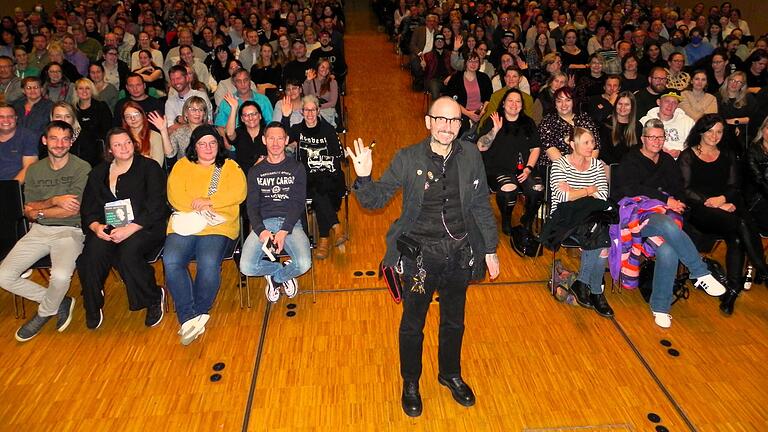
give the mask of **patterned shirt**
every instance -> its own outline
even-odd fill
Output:
[[[552,113],[545,116],[539,126],[539,131],[542,151],[538,161],[537,165],[544,168],[551,164],[551,162],[546,152],[546,150],[552,147],[556,148],[560,151],[562,155],[570,154],[572,150],[568,140],[575,127],[582,127],[592,132],[595,140],[595,149],[598,150],[600,146],[599,130],[594,121],[585,113],[575,114],[573,118],[573,126],[556,113]]]

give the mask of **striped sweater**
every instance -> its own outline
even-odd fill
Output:
[[[597,159],[591,158],[589,168],[585,171],[580,171],[573,166],[570,161],[570,155],[559,158],[552,165],[550,178],[551,202],[550,214],[556,210],[558,204],[569,200],[570,193],[562,191],[558,186],[561,182],[566,182],[571,189],[582,189],[594,185],[597,187],[598,191],[594,196],[596,198],[606,200],[608,196],[608,184],[605,166],[603,162]]]

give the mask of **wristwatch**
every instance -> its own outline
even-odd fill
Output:
[[[43,210],[39,210],[37,213],[36,219],[34,220],[39,221],[45,218],[45,216]]]

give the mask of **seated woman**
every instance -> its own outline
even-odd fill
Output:
[[[134,311],[146,309],[145,326],[154,328],[163,318],[164,290],[157,285],[153,267],[147,262],[148,254],[155,254],[165,240],[166,220],[168,215],[165,172],[153,161],[138,154],[137,147],[126,130],[115,127],[107,133],[107,159],[90,171],[81,206],[82,225],[86,234],[84,250],[76,262],[82,288],[87,328],[94,330],[100,327],[103,321],[104,287],[112,265],[116,268],[126,286],[129,310]],[[106,211],[105,205],[127,199],[130,207],[115,207],[113,211]],[[121,215],[127,216],[123,221]]]
[[[663,328],[671,327],[671,310],[674,285],[679,261],[689,269],[691,279],[695,280],[694,285],[703,288],[710,296],[722,295],[726,290],[711,274],[690,238],[675,221],[669,212],[683,213],[686,207],[682,201],[684,194],[682,177],[675,161],[668,153],[662,151],[665,136],[664,125],[658,118],[647,121],[641,133],[641,145],[633,146],[621,160],[621,164],[611,174],[611,197],[618,201],[626,197],[654,199],[660,202],[634,201],[640,206],[664,205],[664,212],[648,211],[642,214],[638,212],[636,222],[643,224],[639,234],[644,240],[645,247],[650,239],[650,248],[643,247],[643,253],[647,257],[655,254],[655,260],[650,307],[656,324]],[[633,243],[620,238],[616,244],[622,253],[632,253]],[[636,287],[636,268],[621,282],[624,287]],[[612,276],[618,277],[618,268],[624,268],[624,256],[619,262],[611,261]],[[625,230],[627,225],[633,222],[633,216],[620,220],[620,229]],[[632,266],[631,258],[626,261]],[[636,259],[640,259],[639,254],[635,254]]]
[[[205,331],[205,325],[210,317],[209,313],[220,287],[221,265],[227,251],[238,238],[240,227],[240,204],[246,199],[246,181],[243,172],[235,162],[227,158],[223,139],[212,125],[204,125],[194,129],[185,157],[175,164],[168,179],[168,200],[173,208],[178,212],[210,211],[223,218],[224,222],[215,226],[207,225],[200,231],[191,233],[183,228],[174,226],[173,218],[169,224],[163,259],[167,287],[170,291],[176,306],[177,317],[181,327],[179,331],[180,342],[187,346]],[[188,269],[191,259],[196,259],[197,272],[193,281]]]
[[[186,150],[190,143],[190,138],[192,133],[197,127],[208,123],[208,105],[204,99],[198,96],[190,96],[184,103],[182,107],[182,115],[183,121],[182,125],[169,134],[166,122],[164,116],[160,116],[155,113],[151,113],[149,117],[150,122],[160,131],[161,137],[167,134],[167,139],[163,139],[165,157],[180,159],[186,155]],[[166,148],[166,142],[170,144],[169,148]]]
[[[162,68],[158,66],[153,62],[152,53],[147,50],[140,50],[138,55],[139,67],[132,71],[140,75],[146,84],[147,88],[153,88],[164,95],[166,91],[166,81],[165,74]]]
[[[96,89],[94,84],[89,78],[81,78],[74,83],[75,91],[72,100],[80,124],[83,129],[89,131],[92,135],[98,139],[104,139],[112,122],[112,113],[107,104],[99,100],[95,99]]]
[[[691,78],[689,74],[683,70],[685,63],[685,54],[678,52],[674,52],[668,56],[668,65],[667,88],[682,91],[688,88],[690,83]]]
[[[82,128],[77,118],[75,110],[69,103],[62,101],[54,103],[51,113],[50,120],[61,120],[66,122],[72,126],[74,131],[73,142],[70,153],[75,155],[86,161],[93,167],[100,163],[104,158],[104,143],[103,139],[97,137],[89,130]],[[47,152],[45,148],[40,148],[41,159],[47,156]]]
[[[261,160],[266,156],[266,148],[262,141],[263,130],[265,125],[264,119],[258,104],[253,101],[245,101],[237,111],[231,111],[225,129],[226,138],[235,150],[235,159],[243,170],[246,177],[251,167]],[[238,117],[240,126],[236,127],[236,120]]]
[[[558,71],[553,73],[545,85],[541,89],[532,108],[532,118],[538,125],[546,115],[556,112],[554,97],[554,92],[561,88],[566,86],[568,82],[568,76],[562,72]]]
[[[530,232],[535,215],[543,197],[543,180],[535,168],[541,149],[537,127],[531,118],[523,113],[524,105],[522,92],[515,88],[507,90],[496,112],[491,115],[492,125],[488,122],[478,141],[477,145],[483,156],[489,187],[496,192],[496,201],[500,211],[502,231],[509,236],[512,230],[511,219],[518,193],[523,193],[526,197],[526,205],[525,212],[521,219],[521,224]]]
[[[143,108],[135,101],[130,100],[121,107],[122,112],[119,117],[123,119],[122,127],[129,132],[133,141],[137,143],[138,148],[141,155],[150,157],[157,162],[160,166],[164,165],[165,154],[164,150],[167,146],[161,134],[150,129],[149,124],[149,120]],[[156,121],[157,113],[151,117]]]
[[[683,100],[679,103],[679,108],[695,121],[705,114],[712,113],[717,113],[718,108],[716,99],[714,95],[707,93],[708,80],[707,73],[703,70],[697,70],[692,73],[691,85],[691,89],[682,92],[682,96]]]
[[[678,161],[683,176],[686,202],[690,207],[690,223],[703,233],[722,237],[727,244],[726,265],[729,291],[721,298],[720,309],[727,314],[731,314],[736,299],[742,288],[741,280],[743,272],[745,253],[757,270],[758,275],[768,274],[768,270],[763,253],[762,244],[753,221],[744,202],[738,175],[738,164],[733,153],[718,147],[723,136],[725,122],[718,114],[706,114],[699,119],[691,130],[686,142],[688,148],[682,152]]]
[[[278,62],[270,43],[264,43],[261,46],[258,58],[251,68],[250,72],[251,80],[256,84],[259,92],[266,95],[274,105],[278,100],[278,89],[282,81],[282,67]]]
[[[343,244],[347,239],[337,215],[346,189],[344,174],[341,168],[341,161],[344,157],[340,142],[334,128],[319,117],[319,102],[315,96],[310,95],[302,98],[304,121],[292,127],[289,132],[290,147],[295,147],[299,158],[307,170],[307,197],[312,199],[312,206],[316,215],[320,236],[316,251],[316,258],[323,259],[328,257],[330,241],[329,236],[333,230],[335,247]]]
[[[637,106],[634,95],[628,91],[624,91],[618,94],[613,112],[602,124],[600,128],[600,141],[602,144],[599,157],[605,164],[609,165],[619,163],[623,157],[631,148],[640,142],[641,128],[636,115]]]
[[[754,140],[747,154],[747,159],[749,171],[748,176],[749,180],[747,185],[752,192],[745,195],[750,197],[749,210],[758,227],[760,234],[764,236],[768,236],[768,117],[763,121],[758,134]]]
[[[581,127],[575,127],[569,141],[572,152],[552,162],[551,176],[549,180],[551,192],[551,213],[555,213],[560,203],[591,197],[601,200],[608,199],[608,184],[604,164],[593,156],[596,147],[593,132]],[[590,250],[583,250],[577,280],[570,286],[578,303],[583,307],[592,308],[601,316],[610,317],[615,314],[604,296],[603,280],[608,254],[607,247]]]
[[[539,133],[544,152],[537,163],[544,173],[547,166],[572,150],[572,146],[567,140],[572,135],[575,126],[589,130],[593,137],[598,137],[598,128],[592,119],[586,113],[575,114],[573,110],[574,104],[572,90],[568,87],[563,87],[554,92],[556,112],[546,116],[539,125]],[[593,157],[597,158],[600,145],[599,138],[593,140]]]
[[[303,119],[302,110],[302,83],[295,81],[288,81],[285,86],[284,96],[275,104],[271,120],[282,123],[286,128],[300,123]]]
[[[320,102],[320,116],[335,128],[337,115],[336,108],[338,97],[338,84],[332,75],[332,67],[330,61],[326,59],[322,59],[318,62],[317,71],[311,69],[308,71],[307,78],[303,85],[303,95],[315,95]]]
[[[462,128],[460,134],[467,130],[473,125],[479,121],[492,94],[492,86],[490,77],[482,72],[478,72],[481,60],[479,56],[474,52],[470,53],[465,63],[465,70],[460,73],[455,73],[449,80],[447,84],[449,95],[454,97],[459,104],[462,114]]]
[[[760,104],[753,94],[748,92],[745,72],[737,71],[728,76],[717,95],[718,112],[725,120],[725,127],[723,140],[721,147],[729,149],[739,157],[745,153],[746,145],[744,134],[752,131],[749,127],[751,118],[759,118]]]

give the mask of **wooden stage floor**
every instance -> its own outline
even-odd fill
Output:
[[[205,334],[188,348],[178,344],[176,316],[170,315],[154,330],[143,327],[144,312],[128,313],[124,290],[117,279],[109,277],[104,325],[95,333],[86,329],[76,276],[69,293],[78,299],[74,320],[68,330],[58,334],[50,323],[38,337],[21,345],[12,336],[22,321],[14,319],[11,295],[0,293],[0,431],[56,430],[61,431],[526,431],[652,431],[661,425],[672,431],[768,431],[768,288],[759,285],[742,295],[731,318],[720,314],[717,301],[698,291],[674,306],[672,329],[658,329],[644,300],[635,292],[608,293],[608,300],[616,311],[616,319],[604,319],[592,311],[554,301],[545,288],[551,256],[522,259],[513,254],[504,236],[499,248],[503,269],[498,281],[476,284],[469,289],[463,359],[464,376],[477,392],[478,405],[467,409],[453,402],[448,391],[436,382],[437,302],[432,305],[426,330],[424,375],[421,384],[425,407],[422,417],[411,420],[401,412],[397,341],[400,306],[393,304],[378,278],[364,274],[375,269],[383,252],[383,233],[400,212],[398,199],[380,212],[363,212],[353,197],[350,201],[351,241],[314,267],[318,292],[315,304],[304,290],[298,298],[268,306],[263,295],[263,281],[252,279],[252,308],[239,308],[236,269],[233,262],[225,262],[222,287]],[[408,75],[398,68],[398,59],[384,36],[377,32],[365,1],[348,4],[349,28],[345,44],[350,71],[347,102],[350,113],[350,136],[376,140],[374,177],[381,173],[396,150],[425,136],[422,95],[410,92]],[[214,363],[225,363],[220,382],[211,382]],[[680,356],[671,356],[661,340],[669,341]],[[305,291],[311,284],[307,275],[299,282]],[[661,417],[657,424],[648,419],[651,412]],[[35,313],[35,305],[27,302],[27,314]],[[574,269],[573,258],[564,259]]]

